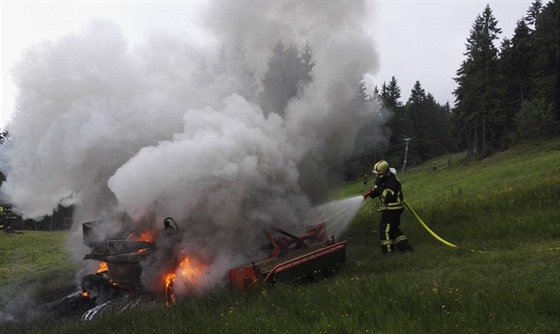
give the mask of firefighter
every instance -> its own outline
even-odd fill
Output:
[[[378,210],[381,214],[379,228],[381,249],[384,255],[394,252],[395,248],[399,251],[403,252],[414,251],[403,232],[399,228],[401,217],[405,207],[403,194],[400,182],[397,178],[395,174],[391,172],[389,165],[384,159],[375,164],[372,171],[376,178],[375,182],[375,186],[363,194],[364,198],[379,198],[380,206]]]

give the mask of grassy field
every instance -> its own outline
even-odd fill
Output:
[[[69,232],[57,232],[23,231],[23,234],[7,234],[2,231],[0,235],[0,310],[12,300],[14,290],[20,292],[20,298],[24,292],[27,297],[33,298],[40,302],[49,300],[53,294],[68,292],[75,289],[74,276],[78,264],[70,261],[65,242]]]
[[[432,161],[399,174],[408,203],[437,234],[449,242],[460,245],[461,249],[445,246],[427,233],[408,210],[403,214],[402,228],[417,251],[384,257],[380,253],[377,231],[378,217],[374,200],[366,202],[342,237],[348,241],[347,262],[339,273],[326,279],[300,285],[281,284],[271,287],[264,286],[246,293],[221,288],[191,300],[181,300],[171,308],[153,302],[119,314],[103,315],[91,322],[67,321],[0,327],[0,332],[23,333],[319,333],[560,333],[560,281],[558,273],[560,266],[560,139],[543,144],[528,144],[495,155],[483,161],[467,159],[463,153],[437,158],[438,170],[432,171]],[[0,282],[2,288],[40,283],[45,285],[43,294],[57,292],[62,288],[51,280],[70,282],[74,274],[64,250],[64,232],[26,232],[26,235],[0,236]],[[359,195],[365,188],[359,180],[339,186],[333,194],[334,199]]]

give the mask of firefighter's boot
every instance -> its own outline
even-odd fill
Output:
[[[403,234],[395,239],[396,248],[401,252],[413,252],[414,250],[408,241],[406,236]]]

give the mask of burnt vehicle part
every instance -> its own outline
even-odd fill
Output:
[[[228,275],[231,287],[243,290],[265,283],[272,283],[276,281],[292,281],[301,280],[319,274],[329,274],[339,269],[342,264],[346,262],[346,241],[335,242],[334,236],[328,238],[326,227],[324,223],[307,226],[304,235],[297,236],[277,228],[273,228],[263,231],[270,243],[264,246],[271,249],[268,258],[229,270]],[[273,232],[281,235],[274,238]]]
[[[83,241],[85,245],[91,248],[91,252],[85,255],[84,260],[94,260],[99,261],[102,266],[97,273],[84,276],[81,282],[82,293],[92,298],[98,298],[100,302],[111,299],[119,295],[122,291],[137,292],[143,292],[141,278],[142,270],[141,263],[156,251],[156,243],[151,241],[131,240],[132,233],[128,233],[128,237],[114,237],[104,241],[97,232],[98,225],[102,224],[102,221],[90,221],[82,224],[83,232]],[[176,222],[170,216],[164,220],[164,231],[169,231],[173,234],[178,234],[178,227]]]

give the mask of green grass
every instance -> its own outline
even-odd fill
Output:
[[[123,313],[102,315],[97,320],[85,323],[72,321],[8,328],[11,332],[44,333],[248,333],[560,333],[560,280],[557,275],[560,264],[560,139],[543,144],[528,144],[495,155],[484,161],[468,159],[461,153],[435,159],[441,168],[434,173],[431,161],[398,174],[403,184],[406,200],[430,227],[444,239],[464,247],[457,249],[445,246],[429,235],[407,210],[403,215],[402,227],[417,252],[383,257],[380,253],[377,231],[378,217],[374,200],[365,203],[342,238],[348,240],[347,262],[339,273],[326,279],[301,285],[264,286],[244,293],[223,288],[166,308],[162,303],[149,303]],[[49,274],[49,265],[62,264],[69,269],[63,249],[63,233],[53,235],[47,232],[0,239],[2,267],[0,274],[0,284],[14,283],[13,275],[21,278],[30,273],[44,280]],[[339,186],[333,193],[333,199],[359,195],[365,189],[360,180]],[[45,250],[35,254],[28,249],[31,245],[5,246],[5,240],[22,242],[33,235],[32,245]],[[4,269],[5,259],[13,257],[11,262],[14,268],[35,265],[37,269],[26,269],[25,275],[14,269]],[[8,248],[13,253],[8,258],[3,254]],[[452,164],[442,169],[450,157]]]
[[[49,301],[53,294],[75,290],[74,276],[78,264],[69,260],[70,257],[66,247],[66,240],[69,232],[60,232],[24,231],[24,234],[7,234],[2,231],[0,235],[0,307],[5,306],[12,297],[18,298],[18,294],[14,295],[14,291],[28,291],[33,293],[33,297],[39,302]]]

